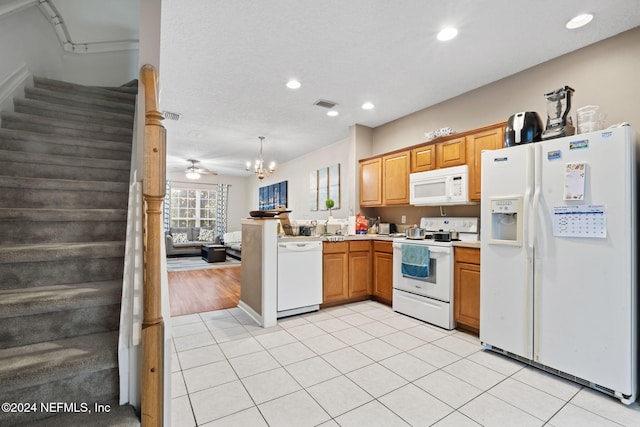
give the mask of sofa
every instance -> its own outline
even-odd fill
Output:
[[[222,241],[226,249],[227,255],[240,260],[241,258],[242,236],[242,231],[234,231],[236,232],[225,233],[223,236]]]
[[[171,227],[169,231],[165,232],[165,236],[166,252],[167,256],[186,255],[201,255],[201,250],[203,244],[221,244],[221,236],[213,230],[203,227]]]

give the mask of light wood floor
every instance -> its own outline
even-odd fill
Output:
[[[234,267],[189,271],[168,272],[169,294],[171,315],[176,316],[236,307],[240,297],[240,266]]]

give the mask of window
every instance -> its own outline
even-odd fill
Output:
[[[218,191],[214,190],[186,189],[176,189],[172,188],[170,204],[171,216],[170,223],[172,227],[204,227],[216,229],[217,221],[217,212],[216,208]]]

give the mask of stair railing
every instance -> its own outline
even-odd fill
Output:
[[[141,67],[140,78],[145,92],[145,120],[143,150],[143,260],[144,264],[143,287],[143,319],[141,339],[142,347],[141,412],[142,426],[163,426],[164,331],[164,323],[161,306],[162,248],[163,233],[162,220],[162,207],[165,194],[166,168],[166,132],[161,122],[163,117],[159,110],[158,95],[158,73],[154,67],[148,64]]]

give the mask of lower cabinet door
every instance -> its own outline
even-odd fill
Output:
[[[349,297],[349,292],[348,257],[346,252],[344,253],[327,253],[323,254],[323,303],[338,301],[345,299]]]
[[[392,300],[392,287],[393,265],[393,257],[392,253],[378,252],[374,252],[373,273],[373,295],[382,299],[390,303]]]

